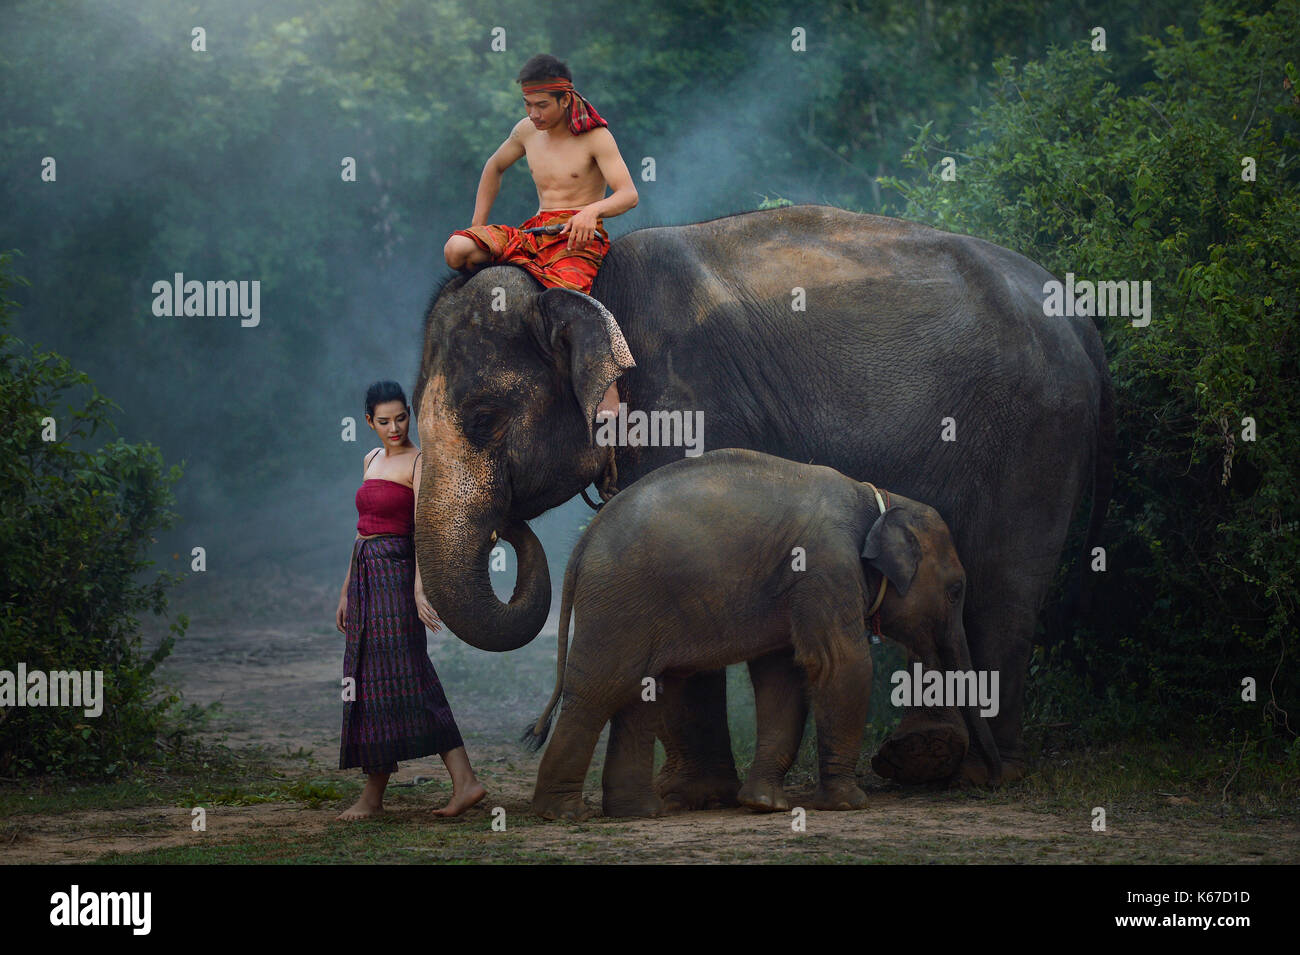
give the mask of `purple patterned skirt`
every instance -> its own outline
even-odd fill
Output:
[[[396,772],[398,760],[450,751],[464,744],[434,668],[428,656],[426,632],[414,600],[415,555],[412,536],[388,535],[355,541],[348,590],[344,676],[355,679],[355,702],[344,701],[340,769],[361,766],[366,773]]]

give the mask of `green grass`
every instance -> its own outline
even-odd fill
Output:
[[[1241,773],[1228,785],[1232,769],[1219,751],[1196,751],[1179,742],[1158,740],[1110,744],[1081,750],[1064,751],[1039,763],[1031,774],[1002,793],[1026,799],[1028,808],[1044,812],[1055,812],[1087,802],[1109,808],[1113,806],[1137,811],[1172,810],[1186,817],[1247,818],[1296,818],[1300,813],[1296,797],[1300,792],[1300,779],[1279,772],[1247,778],[1248,788],[1241,788]]]
[[[582,840],[564,843],[563,852],[529,847],[523,843],[528,829],[552,824],[534,817],[521,806],[509,808],[504,831],[493,831],[491,812],[478,809],[457,819],[439,820],[426,813],[430,803],[400,796],[386,799],[389,812],[379,819],[332,825],[309,832],[270,829],[226,844],[185,846],[126,853],[111,852],[98,861],[103,864],[392,864],[425,863],[454,864],[582,861],[572,856],[585,844]]]
[[[222,744],[203,744],[190,740],[182,748],[161,752],[157,765],[137,767],[127,777],[100,780],[39,777],[0,784],[0,818],[32,813],[53,814],[90,810],[111,810],[153,805],[195,805],[193,793],[210,791],[218,779],[224,789],[250,791],[282,785],[287,777],[275,765],[270,753],[258,746],[234,750]],[[304,788],[298,796],[307,797],[311,791]],[[290,786],[302,786],[296,779]]]
[[[231,806],[245,806],[271,802],[299,802],[311,809],[318,809],[328,803],[332,804],[347,797],[354,797],[361,788],[359,781],[350,784],[336,780],[302,779],[287,779],[276,785],[249,785],[218,790],[191,789],[181,797],[182,804],[197,806],[226,805]]]

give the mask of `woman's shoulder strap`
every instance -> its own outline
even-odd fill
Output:
[[[370,464],[381,449],[382,448],[376,448],[364,458],[363,476],[368,469]]]
[[[414,480],[416,469],[418,467],[419,459],[423,452],[420,450],[417,454],[413,463],[412,476],[412,483]]]

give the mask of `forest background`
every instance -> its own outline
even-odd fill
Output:
[[[177,698],[157,695],[150,672],[186,629],[181,615],[164,641],[140,645],[138,615],[167,610],[167,591],[199,541],[218,575],[252,581],[278,567],[342,582],[353,520],[351,500],[367,440],[340,442],[341,420],[362,420],[364,386],[379,377],[414,384],[421,317],[450,231],[468,225],[481,166],[522,112],[514,73],[534,51],[559,55],[611,126],[642,195],[639,207],[608,223],[613,236],[792,201],[900,216],[1003,243],[1061,275],[1153,281],[1155,306],[1149,327],[1098,318],[1115,382],[1118,417],[1117,480],[1105,536],[1106,570],[1085,567],[1091,609],[1074,619],[1046,614],[1032,668],[1030,721],[1075,744],[1156,734],[1187,742],[1249,774],[1300,779],[1297,738],[1298,370],[1297,3],[935,2],[824,3],[555,0],[546,4],[425,0],[194,3],[29,1],[9,4],[0,41],[0,246],[4,312],[0,526],[0,660],[56,669],[109,659],[112,718],[92,727],[63,712],[29,710],[0,721],[0,776],[69,771],[114,774],[147,757]],[[188,278],[260,280],[262,323],[154,317],[152,283],[180,271]],[[561,567],[586,511],[574,501],[537,522],[554,566]],[[517,223],[536,210],[534,188],[521,167],[508,174],[492,220]],[[40,439],[46,415],[66,423],[57,443]],[[1060,575],[1084,555],[1080,529]],[[57,159],[57,181],[42,180],[43,158]],[[356,158],[356,182],[341,177],[343,157]],[[206,50],[193,49],[193,27],[204,27]]]

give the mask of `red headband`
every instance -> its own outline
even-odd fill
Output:
[[[604,120],[590,103],[575,90],[571,81],[561,78],[543,80],[521,83],[522,91],[526,95],[538,92],[568,92],[572,94],[568,112],[568,125],[571,132],[577,135],[598,127],[607,127],[608,123]]]
[[[558,79],[542,80],[521,84],[523,92],[527,94],[535,92],[558,91],[575,91],[572,82],[568,80],[557,78]]]

